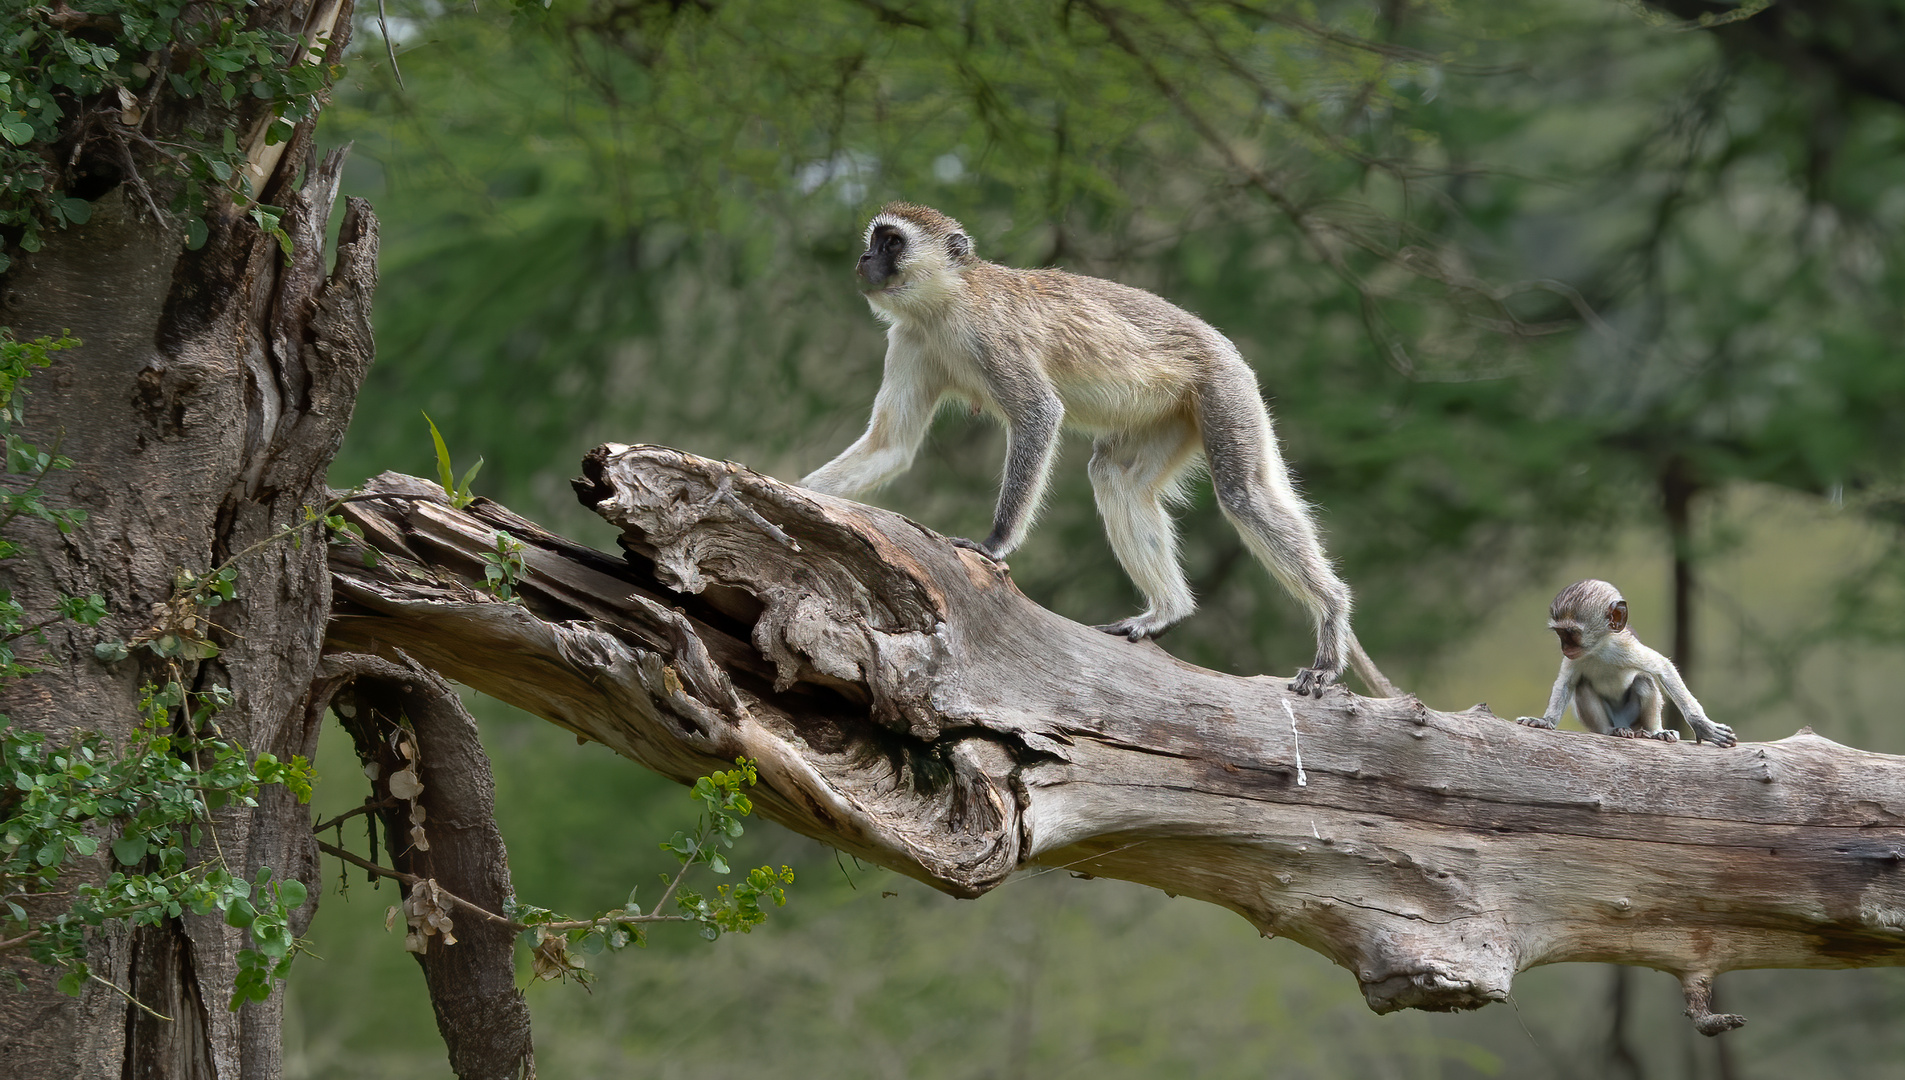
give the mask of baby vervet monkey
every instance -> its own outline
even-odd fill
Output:
[[[1678,732],[1662,729],[1663,693],[1676,704],[1697,738],[1723,748],[1738,744],[1731,727],[1710,721],[1669,658],[1642,644],[1628,626],[1628,605],[1613,584],[1591,578],[1563,588],[1551,604],[1549,626],[1558,636],[1563,660],[1543,717],[1519,717],[1519,724],[1554,729],[1571,699],[1582,724],[1593,732],[1621,737],[1678,741]]]
[[[883,378],[866,432],[840,456],[800,481],[809,489],[847,497],[880,485],[910,466],[939,405],[950,398],[999,416],[1007,424],[1007,459],[992,530],[985,541],[953,541],[1000,562],[1022,543],[1043,496],[1063,425],[1095,436],[1089,474],[1114,553],[1148,603],[1144,612],[1099,629],[1137,641],[1157,634],[1189,615],[1196,604],[1178,562],[1174,523],[1167,511],[1199,457],[1207,463],[1220,505],[1254,555],[1309,609],[1317,629],[1317,655],[1289,687],[1319,697],[1350,660],[1374,693],[1398,694],[1365,654],[1350,628],[1350,592],[1324,556],[1309,509],[1294,489],[1252,371],[1230,340],[1203,321],[1147,291],[1062,271],[1012,269],[980,259],[963,225],[931,208],[892,202],[869,222],[857,268],[860,286],[876,315],[890,325]]]

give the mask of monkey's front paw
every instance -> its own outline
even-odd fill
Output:
[[[1517,719],[1517,723],[1534,728],[1552,730],[1557,726],[1555,721],[1540,717],[1523,716]]]
[[[1738,740],[1733,730],[1728,725],[1716,723],[1709,723],[1703,731],[1700,727],[1695,728],[1696,740],[1709,742],[1718,747],[1725,748],[1737,746]]]
[[[1666,729],[1660,731],[1651,733],[1650,737],[1656,740],[1667,742],[1678,742],[1680,737],[1677,731]]]
[[[951,538],[950,542],[956,547],[976,552],[982,555],[1002,570],[1009,569],[1003,554],[997,552],[984,543],[964,538]]]
[[[1295,680],[1289,684],[1289,689],[1300,696],[1306,695],[1321,698],[1328,687],[1334,683],[1341,674],[1340,669],[1335,671],[1319,668],[1307,667],[1299,670]]]
[[[1648,733],[1639,729],[1628,727],[1617,727],[1606,733],[1614,737],[1631,739],[1648,738]]]

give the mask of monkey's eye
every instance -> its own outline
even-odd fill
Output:
[[[1563,648],[1579,648],[1581,644],[1580,634],[1577,629],[1557,628],[1556,632]]]

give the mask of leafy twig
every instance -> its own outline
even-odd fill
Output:
[[[374,876],[382,876],[412,886],[417,886],[430,879],[379,865],[346,849],[318,840],[317,845],[321,851],[357,866]],[[516,933],[529,928],[450,892],[437,885],[438,894],[458,906],[486,919],[506,926]]]

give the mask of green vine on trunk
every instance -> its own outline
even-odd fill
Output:
[[[137,725],[124,747],[98,733],[82,732],[63,744],[0,718],[0,956],[17,952],[63,970],[58,987],[75,996],[91,981],[131,995],[91,969],[87,961],[90,936],[101,928],[155,926],[184,915],[220,915],[227,924],[248,931],[250,946],[239,951],[230,1009],[267,997],[301,947],[290,927],[292,914],[308,900],[306,886],[265,866],[248,878],[227,864],[212,815],[228,805],[255,806],[262,787],[279,783],[302,803],[309,800],[314,774],[301,755],[286,762],[267,752],[252,756],[220,732],[215,717],[234,700],[228,686],[189,691],[182,664],[217,654],[206,634],[208,609],[236,596],[236,570],[230,562],[201,575],[182,571],[159,627],[128,642],[102,641],[93,650],[98,661],[115,662],[137,647],[164,661],[167,679],[142,688]],[[0,327],[0,427],[8,484],[0,487],[0,529],[24,514],[67,534],[86,520],[83,509],[50,505],[39,484],[49,472],[73,464],[55,451],[43,451],[20,435],[26,379],[57,352],[80,344],[67,335],[21,343]],[[101,595],[60,596],[55,611],[35,620],[8,590],[0,589],[0,683],[24,678],[55,663],[44,654],[26,662],[15,650],[22,638],[48,644],[47,631],[66,623],[96,627],[108,613]],[[342,519],[315,511],[234,558],[288,537],[293,543],[313,521],[335,529]],[[112,856],[104,875],[75,876],[71,860],[95,858],[103,842]],[[0,537],[0,565],[24,551],[15,540]]]
[[[160,215],[159,194],[165,194],[165,211],[184,219],[188,246],[198,248],[210,234],[204,216],[218,198],[250,199],[246,147],[233,127],[241,105],[254,98],[264,106],[259,129],[247,139],[271,146],[287,140],[298,123],[315,115],[326,89],[343,69],[325,63],[325,43],[250,22],[261,12],[254,0],[56,0],[49,4],[0,4],[0,240],[27,253],[40,250],[43,230],[86,223],[99,190],[75,190],[71,166],[89,149],[137,191],[150,213]],[[12,259],[0,248],[0,273]]]
[[[87,965],[88,932],[108,925],[155,926],[180,915],[221,913],[228,924],[250,931],[251,947],[240,951],[231,1008],[268,996],[273,979],[283,979],[299,945],[290,930],[290,915],[307,900],[305,885],[263,867],[249,880],[232,871],[219,848],[210,814],[234,802],[253,807],[262,785],[283,784],[302,801],[308,800],[313,775],[301,756],[285,762],[268,753],[249,759],[241,747],[217,735],[211,717],[232,698],[229,692],[190,696],[173,680],[162,687],[147,686],[141,697],[141,722],[128,746],[119,748],[99,734],[85,733],[71,744],[54,745],[43,735],[0,725],[0,763],[11,782],[0,799],[0,884],[7,910],[0,918],[0,952],[23,949],[36,961],[64,968],[59,987],[75,996],[90,981],[104,981]],[[103,838],[117,831],[109,846],[114,866],[104,881],[75,883],[65,875],[69,858],[94,856]],[[35,914],[37,897],[74,897],[57,915]],[[173,718],[195,697],[191,728],[180,734]],[[213,857],[193,858],[209,842]]]

